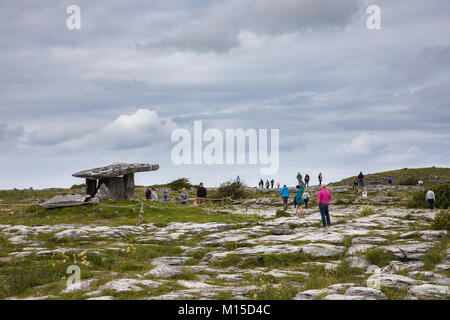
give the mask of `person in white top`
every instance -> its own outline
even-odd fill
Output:
[[[428,191],[426,194],[426,200],[428,203],[431,211],[432,209],[433,211],[433,207],[435,202],[435,195],[432,189],[430,187]]]
[[[158,196],[156,191],[157,190],[153,188],[152,191],[152,200],[156,201],[158,200]]]
[[[310,198],[309,194],[307,190],[305,190],[305,192],[303,194],[303,199],[305,203],[305,208],[306,210],[308,206],[308,202]]]

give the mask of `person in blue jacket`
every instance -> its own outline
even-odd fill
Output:
[[[303,217],[304,215],[304,211],[302,206],[303,204],[303,193],[304,189],[302,185],[297,185],[296,188],[296,195],[295,199],[296,205],[296,210],[294,214],[295,215],[297,215],[299,207]]]
[[[287,186],[285,185],[284,185],[280,192],[280,193],[282,197],[284,208],[284,210],[287,210],[288,208],[288,201],[290,192]]]

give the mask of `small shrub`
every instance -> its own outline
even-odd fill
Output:
[[[445,230],[450,231],[450,211],[448,210],[441,210],[435,217],[430,227],[434,230]]]
[[[235,254],[233,254],[226,256],[226,257],[219,261],[215,261],[211,264],[214,266],[219,267],[226,267],[235,266],[241,263],[242,261],[241,257]]]
[[[76,184],[72,185],[70,189],[72,190],[77,189],[84,189],[86,188],[86,184]]]
[[[283,210],[277,210],[276,213],[276,218],[283,217],[290,217],[291,215],[287,212]]]
[[[335,205],[346,205],[347,204],[344,200],[340,199],[338,199],[335,203]]]
[[[229,182],[222,183],[219,187],[217,191],[217,195],[219,198],[223,198],[240,199],[244,198],[248,195],[247,194],[245,190],[245,185],[243,182],[237,183],[238,182],[227,181]]]
[[[363,207],[360,212],[360,216],[362,217],[375,214],[376,213],[375,210],[372,205],[367,205],[363,206]]]
[[[252,297],[256,300],[291,300],[297,294],[298,290],[290,284],[286,284],[282,279],[278,286],[276,286],[271,282],[267,282],[260,280],[261,287],[258,293],[255,293]]]
[[[435,208],[448,209],[450,204],[450,184],[445,184],[439,185],[433,188],[435,195],[436,200],[435,203]],[[415,192],[410,200],[406,203],[407,208],[428,208],[428,204],[426,200],[426,194],[428,190],[424,189],[425,190],[417,191]]]
[[[403,300],[406,298],[407,294],[407,290],[406,288],[390,287],[381,286],[380,291],[381,291],[387,295],[388,300]]]
[[[193,187],[193,186],[188,178],[179,178],[167,184],[168,187],[172,190],[176,191],[180,190],[184,188],[189,189]]]

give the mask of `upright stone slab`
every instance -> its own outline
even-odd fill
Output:
[[[86,194],[91,195],[89,196],[94,197],[96,193],[97,189],[97,180],[90,179],[86,179]]]
[[[134,198],[134,190],[135,188],[134,175],[132,172],[131,174],[127,174],[123,176],[123,179],[125,191],[125,197],[128,198]]]
[[[111,199],[114,199],[121,200],[125,199],[125,189],[124,185],[123,178],[119,177],[115,177],[111,178],[101,179],[99,181],[99,185],[104,184],[106,184],[105,185],[109,191]]]
[[[111,197],[110,192],[103,182],[98,189],[95,195],[95,199],[96,198],[100,201],[106,199],[110,199]]]

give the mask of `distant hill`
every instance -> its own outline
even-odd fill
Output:
[[[386,184],[388,175],[392,175],[394,185],[416,185],[417,181],[421,180],[428,185],[446,183],[450,183],[450,168],[429,167],[427,168],[407,168],[396,170],[374,173],[369,173],[363,172],[365,184]],[[334,185],[353,185],[353,182],[358,176],[353,176],[331,184]]]

